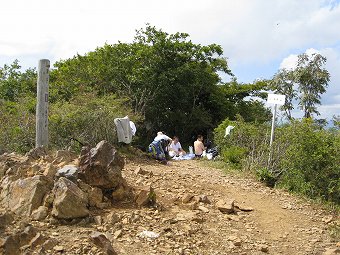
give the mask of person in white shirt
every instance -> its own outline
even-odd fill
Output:
[[[161,161],[162,163],[167,164],[167,155],[168,153],[167,148],[169,143],[173,140],[162,132],[158,132],[156,137],[155,137],[153,141],[149,146],[148,151],[151,157]]]
[[[176,136],[174,136],[172,141],[170,145],[169,146],[169,155],[170,157],[181,156],[185,155],[186,153],[183,149],[179,141],[179,138]]]
[[[172,142],[171,141],[173,140],[168,136],[163,133],[164,132],[159,131],[158,133],[157,131],[157,135],[154,139],[154,141],[159,142],[157,141],[163,140]]]

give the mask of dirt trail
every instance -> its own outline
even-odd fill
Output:
[[[209,212],[199,212],[204,221],[200,225],[200,230],[188,237],[188,243],[199,242],[200,246],[195,249],[190,245],[186,245],[178,252],[185,251],[189,254],[262,254],[268,249],[269,254],[321,254],[329,247],[335,244],[335,240],[331,240],[326,230],[328,226],[321,220],[330,215],[324,212],[316,210],[306,203],[282,191],[268,188],[260,183],[247,179],[241,179],[224,174],[221,170],[208,167],[198,161],[187,161],[173,162],[169,166],[153,165],[140,165],[143,169],[153,172],[153,177],[141,180],[146,184],[152,184],[161,202],[167,208],[163,213],[165,217],[173,217],[184,209],[188,209],[182,202],[177,200],[188,194],[197,195],[207,195],[212,203],[201,205],[209,210]],[[226,215],[217,210],[214,205],[220,199],[235,199],[235,203],[255,209],[250,212],[240,212],[236,215]],[[128,180],[136,179],[133,173],[134,165],[130,164],[127,168],[125,174]],[[177,228],[175,232],[181,229]]]
[[[328,226],[324,221],[339,221],[337,217],[319,209],[315,209],[309,204],[282,191],[268,188],[255,181],[225,174],[219,169],[206,166],[203,162],[197,160],[185,161],[171,161],[169,165],[162,165],[155,162],[141,159],[138,163],[128,161],[122,173],[130,186],[137,187],[150,184],[156,192],[158,206],[154,208],[138,208],[132,203],[128,201],[118,204],[113,208],[91,211],[94,222],[85,219],[76,225],[61,225],[53,220],[27,222],[38,228],[42,235],[58,240],[58,245],[44,254],[105,254],[92,243],[88,236],[94,231],[104,232],[111,241],[113,247],[118,254],[128,254],[132,255],[145,254],[205,254],[209,255],[218,254],[316,254],[323,254],[327,250],[339,248],[339,240],[332,239],[327,230]],[[215,205],[220,200],[229,200],[234,198],[236,206],[253,211],[239,211],[234,214],[222,214]],[[151,231],[156,234],[156,238],[142,237],[143,231]],[[20,227],[23,223],[19,221],[13,225],[13,230]],[[136,173],[136,168],[140,168],[147,173],[140,174]],[[194,202],[199,196],[202,202]]]

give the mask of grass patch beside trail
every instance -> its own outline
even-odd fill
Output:
[[[336,241],[340,239],[340,224],[339,220],[334,222],[333,222],[329,224],[328,229],[332,238]]]
[[[246,171],[242,171],[239,169],[234,168],[233,166],[226,162],[222,160],[212,160],[202,159],[199,161],[202,166],[209,167],[217,169],[222,170],[223,173],[234,176],[248,178],[253,178],[254,176],[248,172]]]
[[[148,154],[145,152],[144,152],[137,148],[130,145],[122,144],[115,146],[115,147],[119,153],[119,154],[128,159],[134,161],[132,160],[136,161],[149,159]]]

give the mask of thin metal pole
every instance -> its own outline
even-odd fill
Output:
[[[276,118],[277,104],[275,104],[274,109],[273,117],[272,119],[271,134],[270,143],[270,145],[271,147],[274,139],[275,120]]]
[[[40,59],[38,69],[37,92],[37,96],[36,119],[36,147],[42,147],[48,148],[48,91],[49,75],[50,61],[47,59]]]
[[[275,121],[276,118],[277,104],[275,104],[274,109],[272,121],[271,132],[270,143],[269,154],[268,165],[268,169],[270,168],[272,156],[272,145],[274,138]]]

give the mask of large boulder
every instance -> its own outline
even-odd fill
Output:
[[[55,197],[53,203],[52,215],[57,218],[62,219],[67,219],[80,218],[85,217],[89,215],[89,211],[87,207],[88,203],[88,199],[86,195],[76,184],[62,176],[55,184],[54,189]]]
[[[89,185],[94,186],[100,188],[104,190],[114,189],[119,186],[123,179],[121,173],[121,171],[124,166],[124,161],[118,154],[114,147],[106,141],[102,141],[94,148],[90,149],[83,149],[80,159],[79,164],[79,178]]]
[[[48,177],[40,175],[31,177],[12,181],[10,177],[5,177],[0,185],[0,206],[13,212],[19,215],[25,216],[29,216],[33,210],[37,209],[42,203],[45,195],[52,189],[52,183]]]

